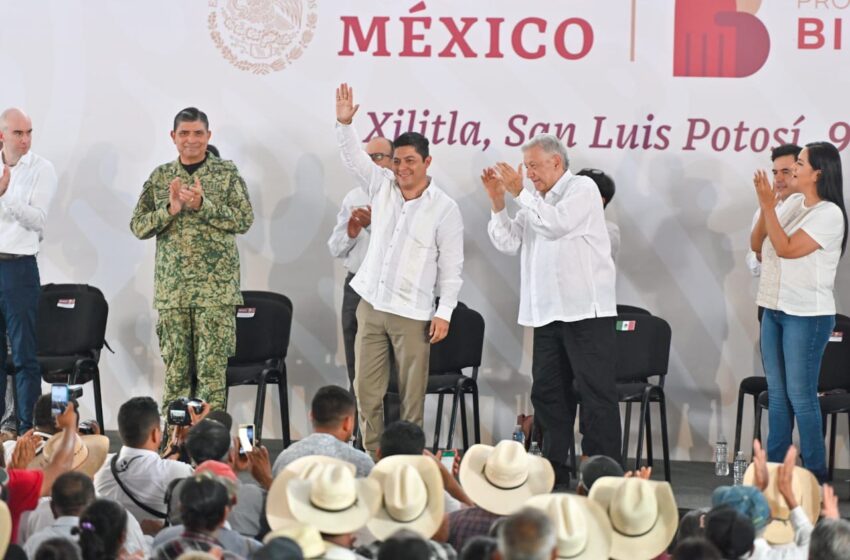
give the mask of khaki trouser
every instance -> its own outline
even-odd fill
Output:
[[[366,300],[361,300],[356,311],[358,327],[355,343],[355,373],[354,386],[359,408],[359,421],[365,450],[374,457],[383,431],[383,399],[388,387],[391,362],[394,354],[398,366],[399,380],[399,392],[401,399],[401,419],[423,426],[425,392],[427,385],[429,366],[430,346],[428,334],[429,322],[411,319],[376,310]]]

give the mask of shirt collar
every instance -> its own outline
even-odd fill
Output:
[[[29,167],[32,162],[34,156],[32,150],[29,150],[26,154],[19,159],[17,163],[13,168],[18,168],[22,166]],[[5,153],[0,158],[5,164]]]
[[[56,518],[53,524],[54,527],[63,526],[61,527],[72,526],[76,526],[79,522],[79,517],[75,516],[61,516]]]
[[[119,458],[125,458],[138,456],[153,457],[160,458],[159,454],[155,451],[145,449],[128,447],[129,446],[122,446],[119,453]]]
[[[574,175],[567,169],[564,173],[548,192],[547,194],[554,194],[560,198],[564,194],[571,179]]]

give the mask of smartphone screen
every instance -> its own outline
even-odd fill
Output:
[[[51,390],[51,402],[52,414],[56,416],[62,413],[67,406],[68,400],[68,385],[53,384]]]
[[[242,424],[239,428],[238,435],[240,446],[239,453],[243,455],[253,450],[254,440],[254,424]]]
[[[451,474],[453,472],[455,456],[455,452],[452,450],[444,450],[441,455],[441,462]]]

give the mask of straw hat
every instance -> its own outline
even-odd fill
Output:
[[[539,509],[546,513],[553,523],[557,540],[558,558],[595,560],[609,557],[612,538],[612,529],[611,524],[604,510],[595,502],[581,496],[558,493],[533,496],[526,502],[526,506]]]
[[[678,524],[678,510],[670,483],[645,480],[638,478],[602,477],[596,481],[590,489],[589,498],[597,502],[607,513],[613,530],[610,557],[616,560],[637,560],[654,558],[663,552],[675,536]]]
[[[368,479],[357,479],[349,469],[339,465],[324,465],[318,472],[307,479],[293,479],[288,482],[286,490],[286,501],[294,519],[300,523],[312,526],[323,533],[335,535],[351,533],[363,527],[379,507],[380,499],[380,490],[377,483]]]
[[[342,460],[326,456],[315,455],[302,457],[291,462],[276,476],[268,492],[266,508],[267,521],[272,530],[283,529],[295,522],[286,499],[286,494],[288,482],[293,479],[309,479],[317,475],[325,465],[337,465],[350,470],[353,477],[356,473],[356,467],[352,464]]]
[[[378,540],[385,540],[400,529],[408,529],[429,540],[436,532],[444,520],[444,488],[439,467],[433,459],[422,455],[395,455],[381,460],[373,468],[369,476],[380,488],[383,498],[379,508],[367,526]]]
[[[102,435],[81,435],[74,433],[74,452],[71,470],[80,472],[91,477],[104,465],[109,449],[109,439]],[[61,439],[63,432],[60,431],[52,436],[45,442],[42,454],[45,462],[49,462],[55,450]]]
[[[785,544],[794,541],[794,530],[790,522],[790,511],[785,500],[778,491],[777,483],[779,463],[768,463],[769,484],[763,493],[770,507],[770,515],[773,520],[765,527],[764,538],[771,544]],[[803,509],[813,526],[819,517],[821,500],[819,484],[814,474],[804,468],[795,466],[792,475],[792,490],[797,502]],[[743,485],[754,486],[755,476],[754,464],[750,464],[744,474]]]
[[[303,555],[305,559],[318,558],[325,554],[327,547],[321,536],[319,530],[312,526],[295,523],[287,527],[270,532],[263,538],[263,543],[267,545],[276,538],[285,537],[295,541],[301,549]]]
[[[466,453],[460,465],[459,478],[463,489],[476,505],[492,513],[500,515],[509,515],[520,509],[529,498],[535,495],[549,493],[554,485],[554,471],[549,461],[541,457],[529,455],[521,443],[510,440],[502,440],[495,447],[481,444],[473,445]]]

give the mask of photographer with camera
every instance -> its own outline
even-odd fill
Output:
[[[162,420],[157,403],[151,397],[134,397],[121,406],[118,413],[118,425],[122,446],[118,454],[111,454],[94,478],[95,489],[98,496],[115,500],[124,505],[127,509],[140,523],[147,534],[154,534],[162,527],[166,514],[165,498],[168,487],[172,480],[193,476],[193,468],[186,463],[161,457],[158,452],[162,443],[163,433]]]

